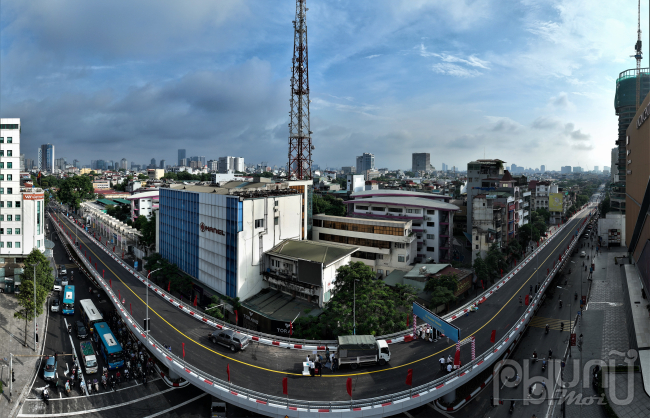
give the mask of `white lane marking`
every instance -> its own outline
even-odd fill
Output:
[[[87,396],[91,397],[104,395],[125,390],[129,390],[142,385],[142,383],[137,383],[130,386],[123,387],[115,390],[107,389],[104,391],[97,394],[93,393],[93,394]],[[62,399],[63,400],[77,398],[83,397],[76,395],[72,395]],[[38,398],[29,398],[24,401],[42,401],[42,399]],[[163,380],[159,377],[148,381],[148,384],[159,380]],[[49,399],[53,401],[57,401],[59,399]]]
[[[204,393],[194,398],[177,405],[167,409],[154,414],[150,415],[144,418],[153,418],[159,416],[176,409],[184,406],[190,403],[203,397],[209,395],[206,393]]]
[[[103,411],[117,408],[139,402],[143,400],[158,396],[167,392],[177,389],[179,389],[175,387],[163,391],[145,396],[141,398],[136,399],[119,404],[98,408],[72,412],[65,413],[49,414],[20,414],[16,416],[21,417],[30,417],[32,418],[54,416],[72,416],[85,414],[90,413]]]

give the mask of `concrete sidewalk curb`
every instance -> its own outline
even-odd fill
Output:
[[[40,357],[37,362],[38,364],[33,373],[31,380],[31,384],[25,385],[18,398],[16,398],[15,403],[8,416],[11,417],[16,417],[19,411],[17,407],[21,407],[24,403],[23,399],[25,398],[33,386],[36,378],[40,369],[41,369],[42,357]],[[46,311],[45,325],[43,329],[43,338],[40,343],[41,347],[40,354],[42,356],[44,352],[47,333],[47,326],[49,322],[49,316],[50,310],[48,309],[49,305],[50,296],[48,296],[45,303]]]

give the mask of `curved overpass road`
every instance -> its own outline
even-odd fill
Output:
[[[283,396],[281,381],[284,376],[288,377],[289,394],[291,398],[309,400],[349,400],[345,386],[346,378],[353,377],[353,397],[357,399],[386,395],[407,389],[405,382],[407,369],[413,368],[413,387],[441,377],[438,360],[441,356],[454,355],[455,343],[444,340],[433,343],[418,341],[391,345],[392,360],[385,367],[376,366],[361,368],[355,371],[345,368],[334,374],[325,369],[322,377],[302,377],[301,371],[306,352],[252,343],[244,352],[232,353],[224,347],[212,344],[206,337],[215,329],[192,318],[150,291],[149,302],[152,337],[173,347],[174,353],[181,354],[181,344],[185,343],[185,361],[216,377],[227,381],[226,367],[230,365],[231,381],[235,384],[270,395]],[[539,254],[539,270],[534,259],[480,306],[479,311],[456,319],[453,324],[460,328],[462,339],[475,335],[477,355],[491,348],[490,335],[495,329],[497,341],[519,319],[525,307],[519,307],[519,295],[524,295],[537,283],[536,270],[541,280],[567,246],[577,228],[589,212],[585,211],[568,224]],[[105,280],[111,279],[114,291],[126,298],[126,309],[132,308],[134,318],[145,318],[145,286],[102,250],[94,240],[77,233],[82,250],[91,256],[93,265],[97,261],[97,271],[105,270]],[[74,234],[75,227],[64,215],[52,214],[63,222],[64,230]],[[461,360],[464,365],[471,360],[470,344],[461,347]],[[106,311],[107,306],[99,306]]]

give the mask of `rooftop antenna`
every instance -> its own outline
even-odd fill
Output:
[[[636,60],[636,109],[640,108],[641,93],[640,95],[641,85],[641,71],[642,49],[642,45],[640,23],[640,0],[638,2],[638,14],[637,37],[637,41],[635,45],[635,55],[631,56],[635,58]]]

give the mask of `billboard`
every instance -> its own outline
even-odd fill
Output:
[[[563,195],[560,193],[552,193],[550,194],[549,195],[549,211],[554,212],[563,212]]]
[[[460,341],[460,329],[439,317],[432,312],[418,304],[417,302],[413,302],[413,313],[452,340],[456,342]]]

